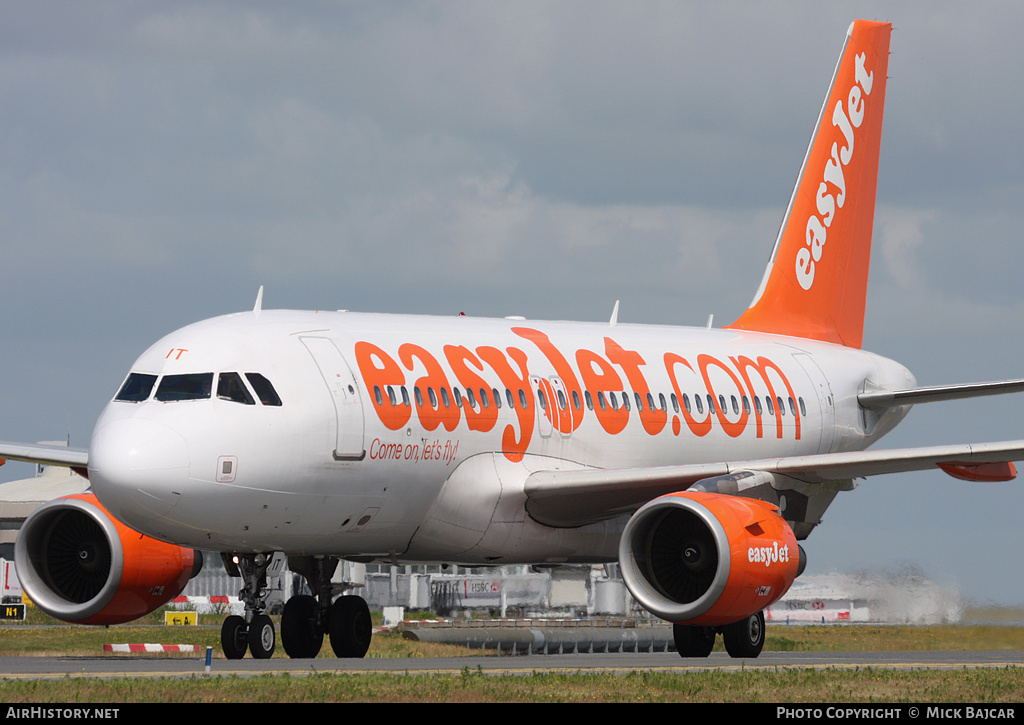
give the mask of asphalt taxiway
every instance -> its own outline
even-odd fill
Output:
[[[544,672],[627,672],[637,670],[677,671],[710,670],[730,671],[783,668],[845,669],[886,668],[903,670],[1024,667],[1024,650],[939,652],[838,652],[816,653],[765,652],[755,659],[735,659],[718,652],[707,658],[682,658],[673,652],[504,656],[478,656],[447,658],[385,659],[291,659],[280,657],[264,660],[245,659],[239,660],[212,659],[210,676],[250,676],[264,674],[287,674],[293,676],[330,673],[347,674],[391,672],[396,674],[461,673],[467,669],[493,675]],[[134,655],[109,655],[94,657],[0,657],[0,679],[45,679],[69,677],[101,678],[152,677],[188,677],[205,675],[205,657]]]

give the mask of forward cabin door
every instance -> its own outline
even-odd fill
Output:
[[[320,337],[300,337],[301,341],[308,351],[317,365],[329,392],[335,409],[335,449],[333,453],[334,460],[361,460],[365,457],[364,436],[364,419],[358,385],[351,369],[333,341]]]

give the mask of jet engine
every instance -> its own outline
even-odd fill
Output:
[[[67,622],[101,625],[127,622],[153,611],[178,595],[203,566],[201,552],[152,539],[129,528],[109,514],[93,494],[81,494],[53,500],[34,511],[24,522],[15,544],[15,564],[21,585],[33,603],[50,615]]]
[[[804,568],[803,554],[792,530],[773,505],[756,499],[702,492],[681,492],[654,499],[639,509],[627,523],[620,541],[619,564],[625,584],[638,603],[656,616],[675,623],[711,626],[730,624],[754,615],[780,598]]]

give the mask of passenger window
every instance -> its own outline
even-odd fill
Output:
[[[593,398],[590,391],[585,391],[584,397],[585,397],[586,404],[589,410],[594,410]]]
[[[129,402],[139,402],[148,399],[157,379],[156,375],[137,373],[130,373],[115,397],[115,400]]]
[[[667,412],[667,406],[665,396],[661,393],[659,393],[659,397],[660,407],[661,411]]]
[[[715,404],[714,399],[711,394],[707,394],[707,399],[708,409],[710,413],[715,413]]]
[[[445,408],[450,408],[450,399],[446,388],[440,388],[440,394],[442,402]]]
[[[777,399],[777,408],[780,415],[785,415],[785,405],[780,395]]]
[[[217,395],[218,399],[225,400],[246,405],[255,405],[255,401],[245,386],[240,375],[235,372],[230,372],[226,373],[222,373],[218,376]]]
[[[409,407],[411,404],[409,395],[407,390],[405,386],[400,387],[402,399],[404,406]]]
[[[541,409],[546,411],[547,405],[547,401],[542,389],[538,388],[538,391],[537,391]]]
[[[676,413],[681,413],[679,404],[678,399],[675,393],[672,393],[670,396],[673,408]]]
[[[617,397],[615,392],[609,392],[609,396],[612,408],[617,411],[619,408]]]
[[[378,406],[383,405],[383,400],[381,392],[379,386],[375,385],[374,390],[375,399]]]
[[[735,396],[730,396],[731,403],[734,414],[739,414],[739,407],[737,399]]]
[[[432,387],[428,387],[428,395],[431,407],[436,410],[439,406],[438,405],[438,401],[436,393],[433,391]]]
[[[622,391],[622,406],[626,411],[630,411],[630,399],[628,393]]]
[[[798,401],[800,412],[802,416],[807,416],[804,400],[802,397],[798,397]]]
[[[461,407],[463,406],[463,397],[459,388],[453,388],[453,394],[456,406]]]
[[[790,411],[792,415],[796,416],[796,410],[795,403],[792,397],[788,397],[788,403]]]
[[[213,381],[213,373],[195,373],[193,374],[170,375],[162,377],[154,399],[165,402],[191,400],[210,399]]]
[[[519,389],[519,397],[521,409],[526,410],[528,406],[527,400],[524,389]]]
[[[560,388],[557,392],[558,404],[559,409],[564,411],[567,406],[567,401],[564,393]]]
[[[424,407],[424,400],[420,389],[418,386],[414,388],[414,396],[418,407]]]
[[[766,395],[766,401],[768,410],[771,415],[775,415],[775,413],[772,398]]]
[[[643,410],[643,402],[641,397],[639,393],[634,393],[634,397],[636,404],[637,410],[642,413]]]
[[[389,401],[392,406],[397,406],[397,400],[395,392],[393,386],[387,386],[387,393]]]
[[[255,392],[257,397],[263,405],[272,406],[281,406],[282,402],[269,380],[259,373],[246,373],[245,376]]]
[[[703,414],[703,403],[701,398],[699,394],[695,394],[695,399],[696,407],[698,414]]]
[[[754,396],[753,400],[756,413],[758,416],[762,416],[762,407],[759,396]]]
[[[573,404],[574,408],[578,411],[582,409],[581,403],[578,391],[574,390],[572,392]]]
[[[512,391],[506,387],[506,400],[510,408],[514,408],[514,397]],[[524,407],[525,409],[525,404]]]

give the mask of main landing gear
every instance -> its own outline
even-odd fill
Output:
[[[763,612],[759,612],[740,621],[719,627],[674,624],[673,632],[676,649],[681,657],[708,657],[714,646],[716,634],[721,631],[727,653],[733,658],[756,658],[762,651],[765,639],[765,621]]]
[[[289,569],[302,575],[315,595],[296,595],[287,600],[281,619],[281,639],[286,653],[292,658],[314,658],[319,654],[326,633],[337,658],[360,658],[365,656],[370,644],[372,629],[369,608],[361,597],[348,595],[332,600],[336,589],[331,580],[339,562],[335,557],[289,556]],[[266,614],[266,573],[272,554],[247,554],[230,557],[223,555],[228,571],[243,578],[243,589],[238,593],[246,608],[244,617],[233,615],[226,618],[222,628],[222,647],[227,659],[242,659],[247,648],[255,659],[272,657],[276,642],[274,624]]]

